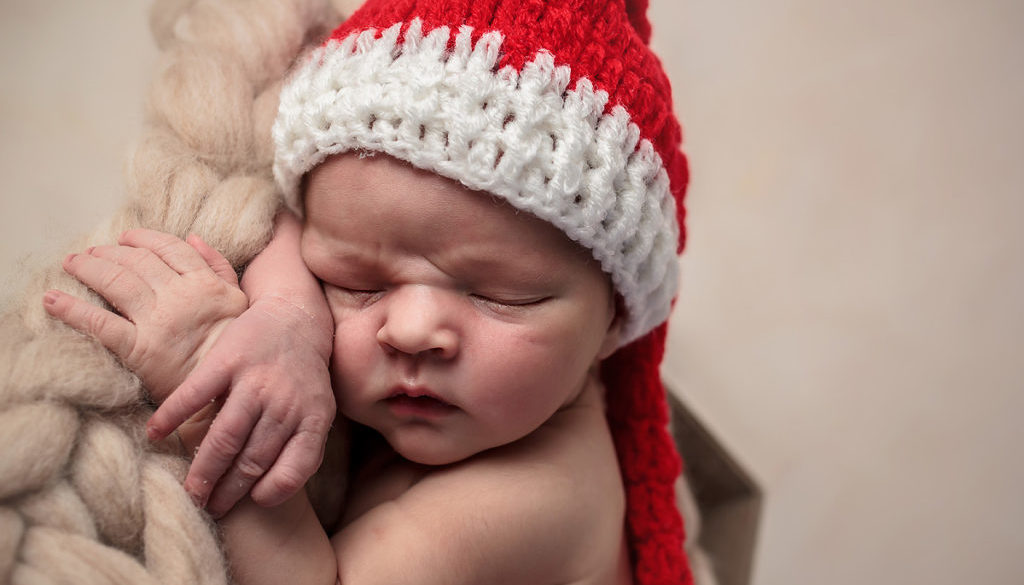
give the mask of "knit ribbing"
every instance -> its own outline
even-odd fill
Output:
[[[570,65],[570,88],[580,76],[590,79],[595,89],[608,92],[607,109],[620,105],[631,113],[643,136],[651,141],[673,179],[671,187],[674,196],[681,201],[688,179],[687,161],[678,148],[683,134],[673,112],[670,83],[658,58],[647,46],[650,34],[650,26],[645,15],[647,0],[576,0],[557,2],[542,0],[521,1],[499,0],[393,0],[389,2],[369,2],[333,33],[332,38],[337,40],[357,30],[373,29],[384,30],[397,22],[410,23],[415,18],[421,19],[423,30],[429,30],[457,22],[472,27],[474,42],[482,35],[495,30],[508,33],[497,67],[510,66],[518,71],[535,56],[538,48],[545,48],[554,56],[555,65]],[[684,226],[684,206],[677,206],[678,225]],[[682,249],[684,231],[678,250]]]

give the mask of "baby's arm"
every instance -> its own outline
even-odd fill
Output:
[[[303,491],[280,506],[268,508],[256,505],[246,497],[219,521],[233,577],[239,585],[269,585],[287,582],[302,585],[387,585],[412,582],[418,585],[473,585],[483,583],[531,584],[557,582],[565,557],[546,556],[561,539],[571,539],[577,527],[557,525],[565,510],[550,507],[534,492],[507,497],[507,490],[496,490],[493,484],[480,491],[471,484],[444,494],[437,490],[423,498],[407,497],[375,507],[329,540]],[[515,486],[527,488],[531,482],[513,482]]]
[[[421,585],[474,585],[482,583],[530,584],[545,583],[613,583],[609,575],[590,575],[586,569],[597,563],[590,556],[614,559],[620,552],[619,547],[578,546],[596,530],[591,517],[598,515],[578,504],[579,496],[565,489],[574,483],[554,478],[519,477],[496,470],[488,480],[474,481],[456,473],[448,479],[428,477],[400,499],[374,507],[328,541],[303,492],[277,508],[258,507],[246,498],[219,521],[233,575],[239,585],[267,585],[285,582],[307,585],[387,585],[406,582]],[[621,517],[609,527],[617,544],[623,530]],[[536,466],[524,473],[545,472]]]
[[[377,502],[331,538],[329,547],[302,494],[279,509],[264,509],[243,501],[220,521],[233,573],[241,585],[287,582],[356,585],[412,583],[419,585],[575,583],[625,583],[626,579],[616,580],[616,560],[625,569],[623,538],[623,499],[611,440],[597,422],[582,424],[571,419],[603,417],[603,409],[592,413],[566,413],[557,423],[554,434],[577,433],[583,436],[577,441],[550,440],[543,436],[486,452],[462,463],[423,472],[422,466],[413,466],[410,474],[399,473],[399,484],[412,484],[396,499]],[[391,491],[387,480],[364,487],[377,491]]]
[[[302,262],[299,246],[302,226],[294,215],[282,211],[275,221],[275,235],[266,248],[251,262],[242,279],[242,287],[251,301],[248,309],[226,327],[208,355],[152,417],[147,429],[154,440],[169,434],[195,412],[228,391],[227,399],[196,454],[184,487],[216,517],[224,513],[252,488],[252,498],[262,505],[276,505],[298,492],[320,464],[326,437],[336,411],[327,366],[333,341],[333,322],[319,283]]]

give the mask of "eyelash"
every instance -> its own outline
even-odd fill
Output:
[[[360,295],[372,295],[383,291],[379,289],[354,289],[340,286],[335,288],[337,288],[349,294]]]
[[[384,291],[381,290],[361,289],[354,289],[336,285],[330,285],[331,288],[353,299],[362,303],[366,303],[375,300],[375,296]]]
[[[511,309],[524,308],[541,304],[549,299],[549,297],[528,298],[523,300],[505,299],[497,298],[477,293],[467,293],[467,297],[491,306],[495,306],[506,309]],[[382,289],[355,289],[337,285],[331,286],[347,295],[357,299],[363,302],[374,300],[373,297],[381,293],[386,292]]]
[[[488,304],[498,305],[502,307],[515,308],[528,307],[541,304],[549,298],[545,297],[533,298],[522,300],[509,300],[499,299],[480,294],[472,293],[470,297]]]

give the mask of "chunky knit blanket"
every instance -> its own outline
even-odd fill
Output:
[[[137,379],[98,344],[46,316],[40,302],[45,289],[56,288],[103,303],[54,264],[42,267],[22,296],[0,318],[0,582],[15,585],[40,583],[219,584],[230,581],[214,524],[191,503],[180,485],[188,464],[173,441],[151,446],[141,429],[152,410]],[[273,153],[270,136],[280,82],[293,60],[305,46],[316,43],[340,18],[326,0],[159,0],[153,8],[151,25],[161,53],[160,66],[149,92],[146,124],[129,168],[129,199],[108,222],[75,244],[74,250],[115,242],[120,231],[143,226],[184,236],[193,231],[223,253],[237,267],[243,266],[269,241],[273,217],[280,204],[270,171]]]

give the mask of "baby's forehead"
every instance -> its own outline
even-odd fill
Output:
[[[355,265],[367,266],[400,252],[421,252],[442,255],[446,260],[479,274],[521,271],[525,273],[597,265],[591,252],[550,223],[517,208],[495,194],[468,188],[460,183],[384,155],[370,157],[348,154],[331,157],[310,173],[304,191],[306,223],[331,239],[336,253],[341,254]]]
[[[497,194],[469,187],[458,181],[381,153],[350,152],[329,157],[308,173],[304,181],[303,194],[305,213],[348,224],[361,224],[366,221],[384,226],[389,219],[397,216],[419,218],[422,225],[443,229],[448,227],[481,232],[496,239],[508,236],[532,235],[560,245],[578,246],[561,230],[530,212],[516,207]]]

